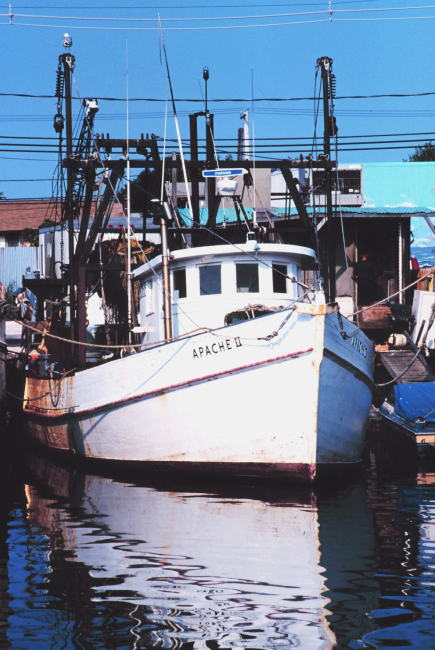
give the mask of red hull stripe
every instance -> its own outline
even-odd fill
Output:
[[[60,414],[56,413],[48,413],[43,409],[34,411],[34,407],[25,408],[23,414],[30,414],[46,418],[60,418],[82,416],[86,414],[100,411],[109,408],[113,408],[124,405],[127,403],[132,402],[194,384],[199,383],[234,373],[280,361],[286,360],[290,358],[296,358],[301,355],[313,352],[314,348],[291,353],[263,361],[232,368],[224,371],[199,377],[164,387],[127,398],[107,403],[101,406],[91,408],[82,410],[77,410]]]

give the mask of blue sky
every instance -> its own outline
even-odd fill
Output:
[[[126,51],[128,47],[129,97],[166,99],[166,72],[160,62],[159,39],[156,23],[107,21],[99,22],[72,20],[72,18],[143,19],[161,16],[175,97],[201,99],[203,66],[210,67],[208,87],[209,107],[215,114],[215,138],[235,138],[241,125],[240,112],[251,107],[251,99],[313,97],[316,59],[321,56],[332,57],[338,96],[435,92],[433,74],[435,9],[406,9],[402,11],[380,11],[389,7],[404,8],[415,5],[411,2],[378,0],[343,0],[332,4],[332,21],[328,21],[328,2],[286,2],[279,0],[252,3],[242,0],[207,3],[202,0],[163,0],[161,5],[153,0],[128,0],[122,8],[119,0],[89,0],[88,4],[78,1],[67,8],[57,0],[36,0],[12,6],[14,17],[10,27],[7,4],[2,5],[0,21],[3,64],[0,71],[0,93],[53,95],[58,57],[62,52],[62,35],[67,31],[73,38],[72,52],[76,58],[75,80],[80,97],[126,97]],[[17,137],[55,137],[52,122],[56,111],[55,100],[1,96],[0,190],[9,198],[44,197],[52,195],[50,181],[31,182],[27,179],[51,179],[56,162],[55,154],[6,152],[8,142],[17,142]],[[336,113],[340,137],[434,132],[435,96],[402,98],[336,99]],[[263,102],[255,104],[254,121],[250,110],[251,128],[259,145],[261,138],[311,138],[314,131],[314,102]],[[141,133],[164,134],[165,102],[130,102],[130,137],[139,137]],[[115,137],[126,137],[125,103],[100,100],[95,130]],[[413,149],[392,149],[376,151],[347,151],[343,139],[340,144],[339,163],[402,161]],[[188,113],[204,109],[202,104],[177,102],[182,136],[188,138]],[[168,119],[168,138],[176,137],[171,112]],[[219,98],[242,98],[240,102],[214,103]],[[309,12],[324,12],[297,16],[270,15]],[[228,16],[249,16],[258,17],[231,21]],[[223,18],[215,21],[192,20],[196,18]],[[109,29],[129,26],[131,32]],[[149,27],[149,31],[136,31],[140,27]],[[423,134],[420,141],[431,139]],[[166,21],[183,18],[187,21]]]

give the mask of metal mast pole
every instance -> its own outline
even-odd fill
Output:
[[[210,168],[214,161],[214,144],[213,139],[214,130],[213,115],[208,112],[208,91],[209,69],[206,65],[203,70],[203,78],[205,82],[205,108],[206,130],[206,156],[207,164]],[[208,221],[209,223],[211,213],[214,205],[216,189],[216,183],[214,178],[205,178],[206,188],[206,196],[207,200],[206,203],[208,210]]]
[[[192,216],[193,220],[192,227],[199,227],[199,174],[198,169],[191,168],[190,171],[192,192],[191,190],[193,214]],[[191,161],[198,161],[198,139],[197,118],[199,113],[189,115],[190,123],[190,139]]]
[[[170,275],[168,249],[167,226],[167,221],[171,219],[171,214],[169,204],[164,201],[162,205],[163,211],[161,218],[161,234],[162,256],[163,293],[164,326],[165,336],[166,340],[172,340],[172,315],[171,304],[170,281]]]
[[[326,280],[327,294],[326,298],[328,302],[334,302],[336,297],[335,282],[336,269],[335,268],[335,248],[334,225],[332,219],[332,190],[331,169],[325,168],[325,182],[327,230],[327,276]],[[325,157],[329,162],[331,150],[330,146],[331,128],[329,107],[330,87],[330,72],[333,61],[327,57],[321,57],[317,62],[321,69],[323,88],[324,129],[324,153]]]
[[[66,215],[68,223],[69,261],[70,309],[70,318],[71,338],[73,341],[75,337],[76,311],[75,288],[75,280],[74,257],[75,252],[74,231],[73,178],[73,168],[68,164],[67,171]],[[63,65],[65,84],[66,131],[66,151],[68,163],[72,162],[73,146],[72,109],[71,79],[75,64],[75,58],[70,52],[66,52],[58,58]]]
[[[130,172],[129,143],[129,98],[128,75],[128,41],[126,44],[126,68],[126,114],[127,122],[126,129],[127,133],[126,146],[127,178],[127,308],[128,312],[127,316],[128,332],[128,342],[131,347],[132,341],[132,298],[131,275],[131,195]]]

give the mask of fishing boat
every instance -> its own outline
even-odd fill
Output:
[[[121,161],[103,160],[96,148],[91,124],[96,111],[96,100],[86,100],[82,133],[74,155],[71,123],[70,76],[75,64],[69,51],[60,57],[58,87],[59,108],[65,90],[67,135],[66,160],[68,183],[59,232],[69,231],[69,245],[60,247],[65,257],[47,264],[56,276],[27,281],[30,289],[51,305],[51,320],[43,325],[44,342],[28,356],[21,413],[29,436],[45,446],[87,458],[107,462],[257,476],[269,475],[314,480],[322,469],[345,467],[359,463],[372,399],[372,345],[366,336],[340,313],[331,289],[326,297],[319,279],[317,255],[310,246],[263,240],[258,225],[248,221],[235,232],[222,228],[210,245],[218,229],[210,225],[211,211],[216,213],[220,198],[211,182],[209,188],[209,218],[205,226],[195,220],[196,208],[189,207],[193,227],[172,232],[172,247],[168,242],[168,227],[180,221],[164,190],[161,200],[161,252],[126,274],[128,294],[127,340],[119,345],[107,335],[106,345],[90,344],[86,328],[86,305],[91,283],[86,274],[115,268],[107,263],[92,264],[92,251],[98,248],[97,242],[115,186],[116,169],[128,170],[129,139],[122,144],[127,154]],[[142,139],[134,144],[139,152],[149,150],[145,164],[163,172],[155,139]],[[289,168],[293,163],[285,161],[281,164],[308,233],[314,233]],[[109,178],[94,217],[90,218],[97,167],[103,167]],[[131,321],[131,283],[139,287],[139,322],[133,329]],[[329,175],[333,163],[325,159],[315,164],[311,159],[298,165],[321,165]],[[192,160],[191,169],[210,167],[210,161]],[[304,284],[302,274],[312,270],[314,285]],[[130,229],[128,224],[125,256],[131,258]],[[231,174],[249,172],[253,161],[243,161],[242,170]],[[56,238],[44,248],[57,249]],[[76,212],[85,191],[81,213]],[[58,107],[57,127],[63,119]]]
[[[157,289],[162,280],[161,256],[134,272],[141,282],[141,322],[145,324],[144,343],[152,343],[141,351],[84,370],[59,381],[44,375],[27,376],[23,412],[30,435],[49,447],[71,451],[81,456],[110,460],[172,465],[179,468],[223,469],[252,475],[269,473],[288,474],[313,480],[320,466],[360,462],[365,428],[372,398],[372,360],[370,343],[354,325],[340,316],[336,305],[326,305],[320,291],[312,303],[297,302],[297,285],[291,283],[287,294],[277,294],[273,286],[273,265],[285,266],[290,277],[297,277],[304,262],[313,262],[314,251],[302,247],[268,244],[258,246],[252,261],[255,244],[240,245],[236,254],[232,246],[204,247],[173,252],[173,284],[186,287],[176,304],[173,318],[178,337],[163,343],[162,292]],[[255,304],[246,303],[246,297],[255,296]]]

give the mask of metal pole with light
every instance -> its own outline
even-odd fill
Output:
[[[208,113],[208,109],[207,104],[208,100],[207,91],[207,82],[209,78],[209,69],[206,65],[203,70],[203,78],[205,82],[205,110],[206,114]]]

